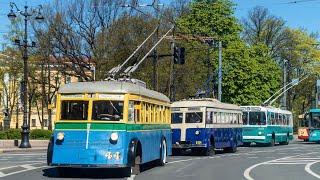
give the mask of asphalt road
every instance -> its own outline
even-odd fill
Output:
[[[280,180],[285,179],[296,180],[307,180],[320,179],[320,145],[301,142],[293,142],[289,145],[270,147],[243,147],[239,148],[237,153],[219,153],[211,157],[197,156],[174,156],[170,157],[165,167],[157,167],[151,163],[143,166],[144,171],[140,175],[129,177],[124,177],[124,173],[120,170],[113,169],[105,170],[85,170],[77,169],[73,170],[63,178],[59,177],[55,168],[46,166],[45,162],[46,156],[45,152],[19,153],[8,153],[0,154],[0,179],[11,180],[22,179],[26,180],[58,178],[61,179],[94,179],[99,178],[122,179],[149,180],[192,179],[203,180],[226,180],[253,179],[262,180],[266,179]]]

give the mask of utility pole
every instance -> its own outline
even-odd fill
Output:
[[[286,64],[287,66],[287,60],[283,60],[283,88],[287,83],[287,69]],[[282,107],[285,111],[287,108],[287,90],[286,92],[284,88],[283,92],[282,103]]]
[[[219,58],[218,73],[218,100],[221,101],[222,95],[222,43],[223,42],[219,41]]]

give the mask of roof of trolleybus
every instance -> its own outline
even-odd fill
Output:
[[[223,103],[215,99],[208,98],[204,98],[202,99],[192,99],[177,101],[172,103],[171,108],[180,108],[197,107],[211,107],[221,109],[238,110],[240,111],[241,110],[239,106],[233,104]]]
[[[169,98],[166,96],[158,92],[151,90],[148,89],[140,85],[136,84],[132,82],[118,81],[96,81],[92,82],[79,82],[67,84],[63,86],[59,89],[58,93],[63,94],[75,94],[96,93],[117,94],[132,94],[139,95],[159,100],[166,102],[170,102]]]
[[[266,112],[266,111],[279,113],[288,114],[292,114],[292,112],[285,110],[281,110],[283,109],[267,106],[268,107],[260,106],[240,106],[241,109],[246,112],[249,111],[256,111],[254,112],[259,111]]]

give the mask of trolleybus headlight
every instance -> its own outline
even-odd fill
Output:
[[[57,135],[57,139],[61,141],[64,139],[64,133],[63,132],[59,132]]]
[[[111,134],[110,139],[113,141],[117,141],[118,139],[118,133],[115,133],[115,132]]]
[[[200,131],[196,130],[195,133],[195,135],[199,135],[200,133]]]
[[[120,152],[116,152],[113,157],[115,158],[113,159],[119,160],[120,158]]]

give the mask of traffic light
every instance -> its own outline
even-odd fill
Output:
[[[185,64],[185,49],[186,48],[182,47],[180,48],[180,52],[179,56],[180,54],[179,60],[180,60],[178,64],[182,64],[180,65]]]
[[[174,58],[174,64],[185,64],[185,48],[183,47],[176,47],[175,45],[174,50],[173,56]]]

